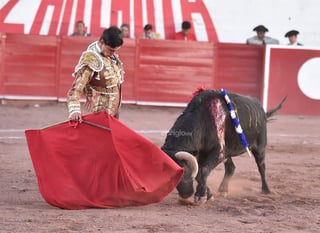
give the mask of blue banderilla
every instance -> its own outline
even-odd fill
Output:
[[[221,92],[227,104],[229,112],[235,127],[235,129],[239,136],[241,140],[243,146],[246,150],[250,158],[252,155],[252,154],[249,148],[248,141],[247,143],[246,137],[241,126],[238,118],[235,112],[235,110],[231,102],[226,90],[222,89],[221,88]]]

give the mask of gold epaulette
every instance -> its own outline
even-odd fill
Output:
[[[100,72],[103,68],[103,60],[101,56],[97,52],[93,51],[87,51],[83,52],[78,63],[75,68],[75,72],[79,71],[79,70],[85,66],[89,66],[90,68],[91,69],[96,72]]]

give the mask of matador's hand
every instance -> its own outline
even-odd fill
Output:
[[[81,122],[82,121],[82,117],[81,112],[74,112],[69,115],[69,120],[72,121],[77,121]]]

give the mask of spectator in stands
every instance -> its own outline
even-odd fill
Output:
[[[122,63],[119,58],[115,53],[120,49],[123,44],[122,33],[118,27],[113,26],[104,30],[99,40],[94,42],[88,46],[87,50],[83,52],[73,74],[75,78],[73,83],[67,94],[67,102],[69,113],[69,120],[74,121],[81,121],[82,117],[80,103],[80,98],[82,95],[86,96],[86,101],[85,106],[88,111],[95,113],[102,111],[105,111],[109,114],[115,117],[118,117],[119,110],[121,103],[121,86],[124,81]]]
[[[176,33],[174,36],[174,40],[187,40],[196,41],[196,38],[194,34],[190,32],[191,27],[191,23],[187,21],[183,21],[181,26],[182,30],[181,31]]]
[[[121,28],[123,38],[130,38],[130,33],[129,24],[124,23],[124,24],[121,25],[120,30]]]
[[[292,30],[288,31],[285,35],[285,37],[287,37],[289,41],[288,45],[297,46],[302,46],[302,44],[298,42],[297,36],[299,33],[299,31],[295,30]]]
[[[145,39],[160,39],[160,34],[153,31],[153,28],[151,24],[146,24],[144,27],[144,34],[141,35],[140,38]]]
[[[256,31],[257,35],[247,39],[246,43],[250,45],[257,45],[274,44],[279,44],[279,41],[276,39],[266,36],[265,37],[265,33],[269,31],[266,27],[262,25],[258,25],[252,30],[255,31]]]
[[[80,20],[81,21],[77,21],[75,27],[76,31],[70,35],[73,36],[81,36],[88,37],[92,35],[87,32],[86,31],[85,23],[84,22]]]

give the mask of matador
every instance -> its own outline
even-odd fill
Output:
[[[81,120],[81,110],[80,99],[83,94],[86,98],[86,106],[93,114],[101,111],[105,111],[112,116],[118,118],[119,114],[119,109],[121,105],[121,86],[124,81],[123,73],[124,75],[123,67],[118,55],[114,53],[121,47],[123,41],[121,35],[121,31],[117,28],[110,28],[105,30],[100,39],[100,40],[90,44],[85,52],[83,52],[73,74],[75,79],[68,93],[67,100],[70,120]]]

